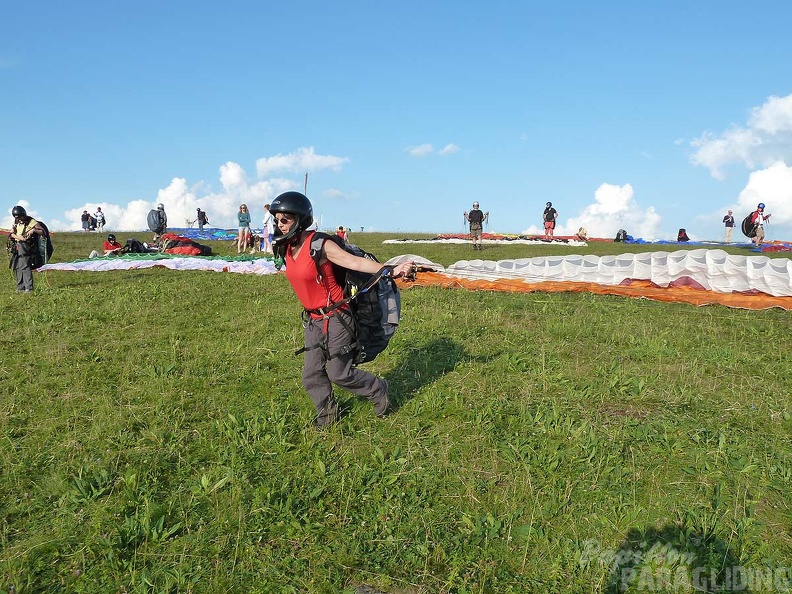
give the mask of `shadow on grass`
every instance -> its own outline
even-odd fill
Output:
[[[390,388],[392,406],[397,409],[410,400],[421,388],[434,382],[439,378],[456,368],[460,361],[466,358],[466,352],[463,346],[448,338],[438,338],[425,344],[414,346],[402,362],[392,371],[386,375]]]
[[[617,594],[635,592],[736,592],[749,593],[759,584],[761,592],[768,583],[772,590],[778,571],[771,567],[742,567],[727,543],[711,534],[707,535],[698,530],[672,524],[659,528],[631,529],[617,551],[598,551],[596,546],[588,551],[589,562],[594,555],[611,568],[605,594]]]

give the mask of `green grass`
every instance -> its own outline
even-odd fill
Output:
[[[411,287],[403,292],[403,324],[387,350],[368,367],[389,379],[398,409],[387,420],[375,419],[369,403],[342,392],[337,395],[348,412],[338,425],[321,434],[310,428],[314,410],[300,384],[300,308],[285,277],[151,270],[122,272],[37,274],[35,295],[16,295],[10,272],[1,287],[0,435],[0,592],[363,592],[362,583],[388,593],[609,592],[658,589],[665,571],[689,576],[700,567],[722,587],[734,566],[779,573],[792,560],[792,429],[790,313],[775,310],[753,312],[584,294],[507,294]],[[383,259],[409,251],[445,265],[474,256],[469,246],[381,245],[386,235],[355,233],[354,240]],[[593,244],[583,249],[552,246],[491,246],[474,257],[497,259],[564,253],[619,253],[659,247]],[[95,235],[57,233],[55,261],[84,257],[101,242]],[[216,253],[236,254],[230,243],[213,243]],[[762,591],[758,577],[747,591]]]

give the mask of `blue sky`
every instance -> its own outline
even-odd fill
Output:
[[[79,213],[102,206],[111,229],[144,229],[146,211],[164,202],[172,225],[182,225],[201,206],[215,226],[234,227],[239,203],[248,203],[256,223],[263,215],[263,205],[282,191],[302,188],[308,172],[308,193],[323,227],[347,226],[354,230],[463,232],[463,213],[475,199],[490,213],[489,232],[538,231],[545,202],[552,201],[560,214],[560,233],[585,225],[594,235],[611,236],[621,227],[634,236],[669,240],[683,226],[694,239],[719,239],[727,207],[740,219],[761,199],[774,216],[768,238],[792,240],[792,3],[786,2],[483,2],[468,6],[458,2],[230,2],[205,5],[196,2],[64,3],[34,1],[4,7],[0,35],[0,226],[9,227],[11,207],[20,202],[55,229],[79,229]]]

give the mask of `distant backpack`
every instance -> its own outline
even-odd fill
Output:
[[[148,226],[151,231],[155,233],[162,233],[165,229],[165,221],[161,211],[158,209],[153,209],[148,212],[147,220]]]
[[[756,238],[758,226],[756,222],[756,210],[745,217],[741,225],[741,229],[744,235],[749,238]]]
[[[132,238],[127,239],[126,245],[122,248],[121,253],[147,253],[147,249],[139,240]]]
[[[372,274],[349,270],[333,264],[333,273],[337,282],[343,289],[344,299],[322,309],[322,313],[329,312],[348,304],[354,323],[354,328],[347,327],[354,339],[347,352],[355,352],[354,363],[359,364],[372,361],[385,349],[396,331],[400,320],[401,304],[398,288],[391,275],[393,268],[384,266],[378,273]],[[319,273],[324,241],[329,240],[351,254],[378,262],[375,256],[352,244],[345,243],[339,236],[316,232],[310,242],[310,253]],[[340,316],[339,320],[346,325],[344,318]]]
[[[623,242],[627,241],[627,234],[626,230],[622,229],[620,229],[617,233],[615,238],[614,239],[615,242]]]
[[[44,231],[44,235],[35,235],[38,239],[38,248],[35,252],[32,264],[33,269],[39,268],[49,262],[50,259],[54,251],[54,247],[52,243],[49,230],[46,224],[40,221],[38,221]]]

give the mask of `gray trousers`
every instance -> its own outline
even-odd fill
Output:
[[[32,258],[28,256],[16,256],[13,265],[17,285],[16,290],[19,291],[33,291],[33,281]]]
[[[353,341],[349,332],[338,319],[339,315],[346,317],[347,323],[352,324],[351,316],[346,312],[337,312],[327,320],[327,335],[324,331],[325,320],[310,320],[304,324],[305,346],[322,345],[321,347],[306,350],[302,375],[302,383],[317,411],[317,424],[321,426],[333,421],[337,417],[338,409],[333,395],[332,383],[354,394],[365,397],[375,405],[375,414],[382,414],[388,407],[388,384],[386,380],[353,366],[354,353],[341,354],[341,350]]]

